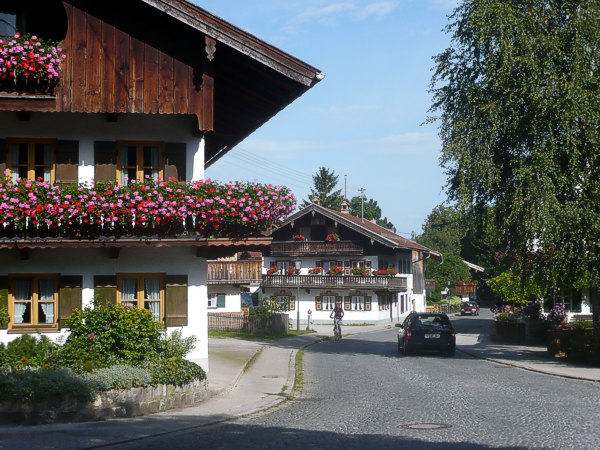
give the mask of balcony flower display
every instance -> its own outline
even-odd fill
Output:
[[[318,266],[311,268],[308,270],[309,274],[317,275],[323,273],[323,268]]]
[[[344,268],[341,266],[333,266],[327,271],[327,275],[335,276],[339,275],[343,275],[344,271]]]
[[[389,267],[386,269],[378,269],[373,271],[373,275],[378,276],[395,276],[399,273],[398,272],[394,267]]]
[[[302,242],[306,241],[306,238],[302,235],[299,234],[292,236],[292,238],[293,241]]]
[[[31,35],[16,33],[13,38],[6,40],[0,40],[0,82],[4,90],[52,90],[58,79],[63,61],[66,57],[62,48],[53,43]]]
[[[130,182],[128,186],[109,183],[88,186],[66,185],[54,185],[41,181],[21,180],[13,181],[7,177],[0,179],[0,237],[65,237],[81,239],[93,239],[102,236],[158,236],[162,237],[190,235],[208,238],[233,236],[257,236],[269,228],[273,223],[285,217],[295,208],[296,200],[288,188],[247,182],[228,183],[224,184],[210,180],[199,181],[184,185],[178,184],[176,180]]]
[[[270,267],[267,271],[267,275],[273,275],[278,273],[280,269],[277,265]]]
[[[327,242],[332,242],[330,243],[337,242],[341,239],[337,233],[328,234],[325,240]]]
[[[298,275],[299,274],[299,270],[295,267],[294,266],[290,266],[286,271],[286,275],[290,276],[294,275]]]
[[[352,274],[354,275],[365,276],[369,276],[370,274],[369,270],[368,270],[363,267],[356,267],[352,268]]]

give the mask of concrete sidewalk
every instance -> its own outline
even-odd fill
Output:
[[[0,427],[0,448],[21,448],[26,441],[29,449],[117,447],[148,437],[209,425],[236,418],[275,406],[285,401],[293,386],[295,372],[294,361],[298,350],[332,336],[332,325],[315,325],[315,333],[281,339],[274,341],[261,341],[230,339],[209,339],[210,370],[208,380],[211,398],[195,406],[131,419],[118,419],[100,422],[64,424],[24,427]],[[556,361],[546,355],[545,347],[505,344],[492,341],[487,327],[481,334],[459,334],[457,338],[458,351],[494,362],[552,375],[591,381],[600,381],[600,368],[579,367],[566,362]],[[343,326],[344,337],[364,333],[390,329],[391,345],[395,345],[395,333],[391,330],[394,326],[389,325]]]

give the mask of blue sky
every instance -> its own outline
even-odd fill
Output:
[[[343,189],[346,174],[348,198],[359,195],[358,188],[364,188],[366,197],[377,200],[383,212],[400,233],[421,232],[423,223],[432,208],[444,201],[445,176],[439,166],[440,146],[436,125],[424,125],[431,102],[428,90],[433,64],[432,57],[445,49],[450,41],[443,31],[456,0],[394,0],[390,1],[296,0],[193,0],[201,7],[316,67],[327,75],[324,79],[240,144],[206,171],[206,176],[220,181],[257,179],[261,182],[288,185],[300,201],[306,198],[312,186],[312,175],[322,166],[332,169],[339,177],[339,187]]]

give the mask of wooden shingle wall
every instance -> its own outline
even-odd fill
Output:
[[[65,40],[61,42],[67,56],[62,69],[61,80],[56,92],[56,111],[98,113],[194,114],[198,117],[199,130],[213,130],[213,78],[203,73],[201,85],[194,85],[194,69],[166,54],[64,1],[68,19],[68,30]]]

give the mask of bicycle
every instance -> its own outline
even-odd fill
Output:
[[[334,334],[334,338],[337,342],[338,341],[342,338],[341,327],[341,319],[334,319],[334,330],[333,328]]]

